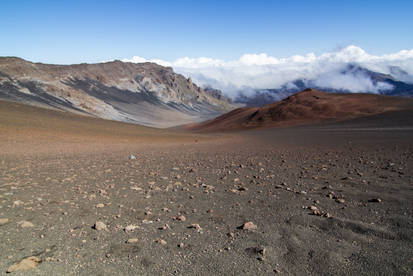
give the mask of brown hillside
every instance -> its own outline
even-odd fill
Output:
[[[307,89],[278,102],[267,105],[261,108],[240,108],[206,122],[186,127],[193,130],[211,131],[217,131],[236,130],[254,128],[265,128],[272,127],[313,124],[328,121],[342,121],[357,118],[380,114],[382,113],[412,108],[413,104],[413,100],[409,99],[370,94],[344,94],[328,93],[312,89]]]

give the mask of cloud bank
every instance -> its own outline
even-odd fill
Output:
[[[210,86],[221,90],[230,97],[235,97],[241,92],[246,94],[257,89],[276,89],[295,85],[291,82],[299,79],[309,81],[319,87],[341,90],[349,90],[355,92],[368,92],[377,93],[382,90],[391,89],[389,84],[382,82],[373,82],[368,75],[362,73],[356,74],[343,72],[349,64],[357,65],[372,71],[390,75],[402,81],[413,83],[413,50],[405,50],[395,53],[378,56],[369,54],[359,47],[351,45],[340,50],[317,55],[311,53],[304,55],[296,55],[286,58],[275,58],[264,53],[258,54],[245,54],[237,60],[228,61],[204,57],[196,58],[180,58],[174,61],[168,61],[157,59],[148,60],[138,56],[129,59],[125,59],[121,61],[138,63],[145,62],[154,62],[164,66],[170,66],[177,72],[191,78],[196,83],[201,86]]]

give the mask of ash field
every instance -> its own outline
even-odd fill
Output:
[[[252,116],[227,120],[231,114],[218,120],[216,129],[211,122],[172,129],[156,129],[4,101],[0,101],[0,262],[1,274],[22,275],[346,275],[411,275],[413,271],[413,113],[410,101],[391,98],[393,108],[377,109],[378,105],[370,105],[356,116],[344,115],[323,103],[324,109],[335,116],[318,116],[309,120],[295,117],[285,124],[268,123],[275,111],[270,106],[258,111],[263,120]],[[288,110],[300,110],[296,100],[283,104],[281,119],[288,120]],[[314,99],[313,91],[306,91],[300,97]],[[231,126],[234,131],[222,131],[222,125]]]

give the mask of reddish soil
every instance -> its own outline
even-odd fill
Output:
[[[293,95],[281,101],[259,108],[239,108],[209,121],[203,123],[187,125],[187,129],[206,131],[220,131],[237,130],[257,128],[262,128],[281,127],[299,125],[307,125],[319,123],[343,121],[358,118],[371,116],[379,114],[403,110],[410,110],[413,114],[413,100],[408,98],[393,97],[369,94],[343,94],[327,93],[312,89],[308,89]]]

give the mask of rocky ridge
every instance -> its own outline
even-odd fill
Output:
[[[79,113],[87,114],[101,118],[134,123],[158,127],[167,127],[184,123],[202,120],[216,116],[233,108],[227,99],[214,97],[214,95],[206,92],[188,79],[176,73],[170,68],[151,63],[144,63],[136,64],[117,61],[95,64],[55,65],[30,62],[19,58],[11,57],[1,57],[0,62],[0,99],[15,101],[38,106],[47,107]]]

